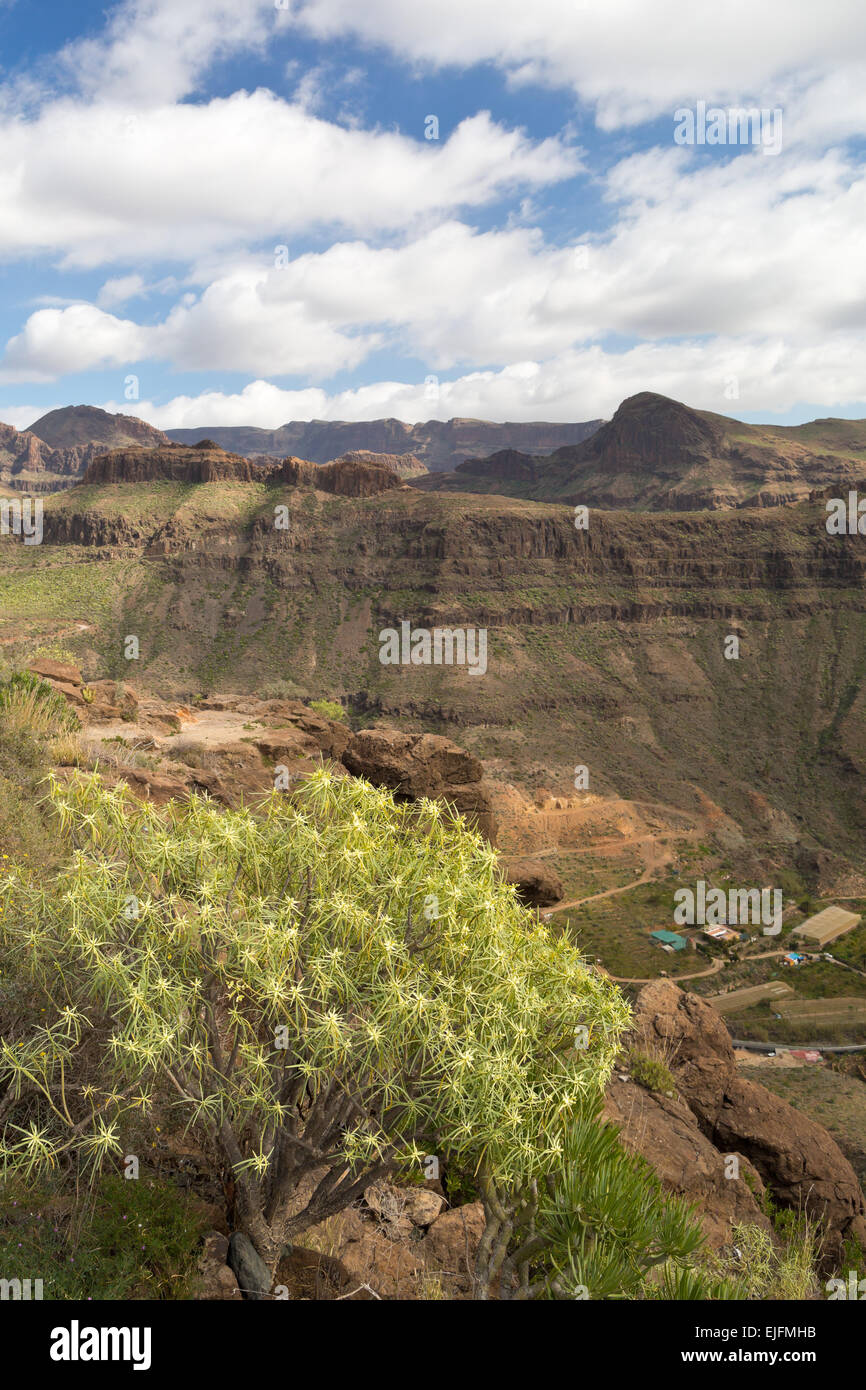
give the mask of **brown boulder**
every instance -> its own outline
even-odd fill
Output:
[[[366,1205],[384,1221],[394,1225],[404,1232],[414,1227],[427,1228],[439,1217],[446,1200],[438,1193],[422,1187],[398,1187],[386,1182],[380,1182],[367,1189],[364,1195]]]
[[[484,1208],[480,1201],[443,1212],[432,1224],[421,1246],[429,1270],[435,1270],[440,1277],[447,1294],[451,1298],[472,1292],[474,1264],[478,1248],[485,1226]]]
[[[388,1299],[417,1298],[424,1272],[423,1241],[409,1241],[399,1232],[386,1233],[376,1220],[365,1218],[357,1208],[351,1207],[342,1211],[318,1228],[327,1240],[331,1253],[338,1258],[354,1290],[367,1286],[381,1297]]]
[[[343,757],[344,764],[354,775],[363,777],[377,785],[384,785],[408,798],[439,797],[446,787],[480,782],[483,770],[481,762],[448,739],[439,735],[409,733],[386,729],[365,729],[353,735]]]
[[[754,1224],[768,1231],[771,1225],[760,1204],[764,1188],[755,1166],[739,1152],[739,1177],[726,1177],[725,1160],[735,1149],[723,1153],[703,1134],[694,1115],[684,1101],[647,1090],[642,1086],[613,1077],[605,1095],[604,1116],[620,1128],[622,1146],[645,1157],[666,1187],[696,1206],[709,1245],[716,1248],[730,1242],[732,1222]]]
[[[446,737],[384,729],[366,729],[354,734],[342,756],[342,762],[353,775],[362,777],[376,785],[388,787],[403,799],[429,798],[446,800],[493,840],[493,821],[489,791],[482,781],[483,767],[479,760]]]
[[[82,682],[82,676],[79,668],[71,664],[45,659],[40,659],[30,663],[28,670],[52,682],[57,681],[73,686],[80,686]]]
[[[314,738],[298,728],[291,727],[286,729],[270,730],[254,739],[254,745],[262,756],[272,764],[284,763],[290,759],[309,756],[318,752],[319,747]]]
[[[88,723],[109,722],[117,719],[132,720],[137,716],[139,704],[138,699],[134,692],[124,683],[107,679],[92,681],[82,688],[82,695],[85,700],[86,718]]]
[[[506,881],[516,887],[519,895],[523,902],[530,906],[542,907],[549,906],[561,900],[563,896],[563,887],[562,882],[554,870],[542,860],[534,859],[511,860],[506,870]]]
[[[186,785],[179,778],[141,768],[128,767],[121,770],[115,775],[103,774],[103,780],[109,785],[114,785],[121,781],[126,783],[134,794],[157,805],[166,805],[169,801],[186,799],[188,792]]]
[[[827,1259],[837,1257],[845,1240],[851,1236],[866,1245],[866,1203],[854,1170],[825,1129],[757,1084],[739,1077],[730,1036],[720,1015],[698,995],[684,993],[672,981],[660,980],[642,988],[635,1006],[635,1028],[651,1047],[664,1054],[681,1095],[710,1141],[722,1151],[746,1154],[780,1203],[807,1213],[825,1225]]]
[[[201,1301],[242,1301],[242,1295],[234,1273],[227,1263],[229,1242],[225,1235],[217,1231],[211,1231],[205,1236],[203,1249],[199,1261],[199,1286],[195,1297]]]

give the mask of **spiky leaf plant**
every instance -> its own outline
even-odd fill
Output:
[[[38,1116],[25,1128],[7,1127],[0,1152],[7,1165],[33,1172],[74,1153],[95,1165],[123,1149],[124,1118],[134,1106],[146,1112],[158,1088],[169,1085],[192,1125],[208,1135],[234,1177],[238,1220],[272,1270],[287,1241],[345,1206],[385,1173],[419,1171],[425,1154],[443,1154],[484,1169],[488,1181],[510,1188],[547,1172],[560,1161],[567,1124],[608,1079],[630,1011],[617,987],[587,966],[570,942],[553,936],[499,879],[494,850],[436,803],[396,804],[390,792],[321,770],[291,799],[276,792],[256,811],[224,811],[203,798],[155,809],[89,775],[51,788],[63,831],[77,847],[71,865],[47,885],[15,871],[3,885],[2,946],[51,1001],[46,1023],[18,1046],[0,1045],[0,1074],[15,1097],[26,1090],[41,1098]],[[102,1027],[98,1086],[71,1094],[77,1050]]]
[[[666,1192],[646,1161],[621,1147],[617,1128],[602,1121],[600,1101],[589,1097],[579,1117],[567,1127],[561,1162],[541,1180],[534,1178],[510,1191],[488,1174],[483,1178],[487,1224],[476,1256],[476,1296],[486,1298],[495,1283],[502,1299],[637,1299],[700,1300],[741,1296],[734,1283],[705,1269],[704,1237],[692,1206]]]

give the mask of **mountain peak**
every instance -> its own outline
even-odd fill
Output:
[[[117,448],[139,445],[167,444],[167,435],[135,416],[111,413],[89,404],[58,408],[41,417],[29,427],[29,433],[33,434],[53,448],[67,448],[95,445]]]

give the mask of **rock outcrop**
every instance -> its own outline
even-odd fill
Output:
[[[410,452],[401,454],[379,453],[368,450],[355,450],[346,453],[338,459],[327,461],[337,463],[361,463],[387,469],[403,479],[425,475],[427,469],[416,454]]]
[[[374,728],[355,733],[342,756],[343,765],[354,775],[363,777],[376,785],[385,786],[407,800],[423,797],[443,799],[480,828],[490,840],[494,841],[494,826],[489,792],[483,781],[483,765],[478,759],[445,737],[429,734],[413,734],[395,730]]]
[[[0,424],[0,488],[29,493],[34,495],[59,490],[72,485],[94,453],[94,446],[80,446],[59,449],[51,447],[30,431],[19,431],[10,425]]]
[[[168,481],[198,484],[219,481],[251,482],[259,480],[260,471],[247,459],[220,450],[162,446],[154,449],[135,448],[114,450],[101,455],[89,464],[82,479],[82,486]]]
[[[225,452],[211,440],[205,439],[191,446],[169,445],[152,448],[131,448],[114,450],[100,455],[88,464],[82,479],[82,485],[135,484],[166,481],[199,484],[217,482],[264,483],[270,486],[311,487],[320,491],[348,497],[367,497],[406,486],[397,472],[386,466],[360,459],[343,459],[321,465],[296,457],[288,457],[280,463],[268,462],[262,465],[249,458]]]
[[[394,470],[375,463],[345,457],[330,463],[321,465],[297,458],[287,458],[278,468],[265,470],[265,475],[270,484],[282,482],[292,486],[309,486],[321,491],[349,497],[368,497],[406,485]]]
[[[605,1117],[620,1128],[622,1145],[646,1159],[666,1187],[698,1208],[707,1242],[714,1249],[731,1242],[731,1223],[754,1224],[768,1231],[771,1225],[761,1206],[764,1184],[757,1169],[736,1146],[727,1153],[738,1153],[741,1177],[735,1181],[726,1176],[726,1155],[702,1132],[697,1119],[681,1097],[652,1092],[630,1080],[622,1080],[615,1074],[605,1095]]]
[[[825,1257],[831,1261],[838,1258],[849,1236],[866,1246],[866,1202],[853,1168],[825,1129],[759,1085],[738,1075],[731,1039],[720,1015],[699,996],[683,992],[669,980],[660,980],[642,988],[635,1007],[635,1031],[649,1049],[664,1054],[680,1095],[703,1135],[720,1154],[738,1153],[748,1160],[779,1204],[812,1216],[825,1230]],[[645,1156],[654,1164],[671,1162],[672,1147],[657,1124],[658,1136]],[[681,1181],[681,1189],[688,1191],[688,1183]]]
[[[563,887],[561,879],[552,867],[539,859],[524,858],[510,861],[506,871],[506,881],[516,886],[520,897],[528,906],[541,907],[550,906],[563,898]]]
[[[48,659],[38,659],[30,664],[29,670],[43,678],[54,690],[63,695],[76,712],[82,724],[98,724],[120,719],[131,721],[138,716],[138,699],[134,691],[122,682],[110,680],[97,680],[85,684],[78,666]]]

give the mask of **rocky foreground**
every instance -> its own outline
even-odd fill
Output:
[[[666,1057],[675,1088],[666,1094],[650,1090],[622,1069],[612,1078],[606,1095],[605,1116],[620,1129],[623,1143],[648,1161],[668,1189],[696,1204],[709,1250],[732,1249],[735,1225],[756,1225],[776,1239],[765,1206],[768,1194],[776,1205],[807,1214],[824,1232],[823,1265],[828,1271],[838,1265],[847,1239],[866,1241],[866,1202],[853,1170],[827,1132],[757,1084],[738,1078],[731,1043],[721,1019],[704,1001],[664,980],[643,988],[635,1006],[635,1030],[627,1045],[652,1048]],[[360,1202],[309,1232],[277,1272],[292,1296],[403,1299],[472,1297],[474,1257],[485,1225],[481,1202],[449,1206],[441,1180],[434,1179],[419,1187],[376,1183]],[[221,1220],[207,1238],[202,1263],[206,1299],[238,1299],[257,1257],[242,1241],[229,1243],[227,1224]],[[732,1158],[737,1160],[738,1176],[731,1178]]]
[[[696,1204],[710,1248],[731,1246],[733,1223],[755,1225],[771,1233],[765,1200],[807,1215],[822,1229],[826,1267],[839,1263],[849,1238],[866,1245],[866,1203],[854,1169],[825,1129],[738,1072],[730,1036],[722,1019],[703,999],[661,979],[641,989],[634,1008],[634,1028],[606,1092],[606,1117],[621,1129],[624,1144],[647,1159],[667,1187]],[[481,762],[447,738],[377,727],[356,732],[299,701],[225,695],[203,700],[193,710],[146,697],[115,681],[85,681],[76,666],[41,660],[32,666],[80,713],[83,745],[98,757],[107,782],[125,781],[137,795],[160,804],[198,792],[234,807],[272,789],[278,776],[287,790],[326,760],[343,776],[361,776],[410,800],[424,796],[444,799],[495,840],[493,805]],[[361,1202],[312,1231],[278,1275],[298,1296],[372,1298],[470,1297],[474,1254],[484,1226],[481,1204],[449,1205],[440,1175],[419,1188],[377,1184]],[[212,1201],[213,1230],[206,1242],[202,1268],[208,1298],[238,1298],[244,1285],[245,1262],[256,1256],[236,1241],[229,1249],[227,1213]],[[199,1171],[203,1190],[209,1183],[204,1156],[167,1140],[161,1159],[169,1173],[179,1165]],[[538,866],[515,860],[508,874],[527,902],[539,901]],[[662,1063],[672,1083],[663,1091],[637,1080],[636,1052]]]

